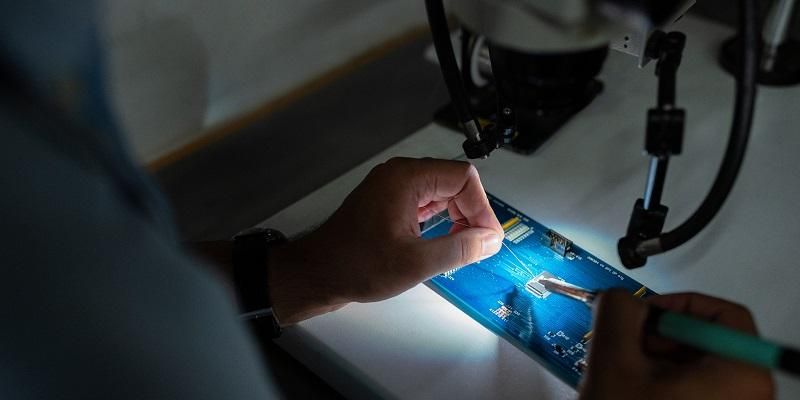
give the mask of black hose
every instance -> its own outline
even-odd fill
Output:
[[[647,240],[641,244],[639,253],[650,255],[671,250],[688,241],[700,232],[716,215],[730,193],[742,165],[752,125],[757,88],[757,77],[759,58],[760,34],[755,0],[739,0],[739,16],[740,42],[742,58],[736,84],[736,89],[733,121],[729,139],[723,161],[712,187],[700,206],[687,220],[672,231],[664,233],[655,239]]]
[[[466,130],[468,139],[475,141],[480,140],[480,133],[479,128],[471,114],[462,80],[455,56],[450,37],[450,33],[442,0],[426,0],[425,4],[433,41],[443,76],[457,117]]]

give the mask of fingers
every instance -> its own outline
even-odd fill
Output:
[[[589,364],[591,368],[614,368],[632,372],[639,372],[646,367],[646,360],[642,352],[642,344],[644,332],[644,325],[648,312],[648,307],[646,303],[632,296],[629,292],[621,290],[611,290],[601,294],[596,309],[594,335]]]
[[[638,361],[643,362],[641,345],[645,342],[648,352],[660,354],[683,353],[689,357],[693,356],[683,346],[663,338],[653,337],[643,337],[643,324],[647,316],[648,304],[660,307],[672,311],[691,315],[721,324],[750,333],[755,333],[755,325],[751,315],[744,307],[721,299],[699,294],[676,294],[651,297],[644,302],[634,298],[624,291],[609,291],[600,297],[597,309],[595,333],[595,342],[592,347],[593,358],[622,357],[629,363]]]
[[[434,201],[419,206],[417,213],[418,218],[418,222],[424,222],[440,212],[448,208],[448,201]]]
[[[384,221],[375,228],[385,233],[380,237],[393,239],[389,250],[381,252],[381,257],[389,256],[391,260],[387,265],[414,266],[395,269],[397,274],[406,277],[401,282],[418,282],[445,271],[475,262],[497,253],[502,245],[503,231],[492,209],[474,166],[465,162],[429,159],[394,158],[373,169],[362,184],[347,198],[351,201],[339,209],[360,207],[369,211],[374,221]],[[454,223],[449,235],[428,240],[420,238],[419,223],[427,220],[446,209]]]
[[[500,250],[502,238],[495,230],[484,228],[467,228],[460,231],[444,236],[428,240],[418,240],[413,242],[412,257],[420,268],[423,275],[420,279],[426,279],[437,274],[481,260],[495,254]]]
[[[394,165],[404,170],[407,175],[402,184],[406,185],[415,195],[417,208],[431,203],[438,204],[446,203],[451,213],[451,218],[455,220],[465,219],[470,226],[488,228],[500,233],[502,229],[491,208],[480,180],[477,170],[470,164],[465,162],[430,159],[411,159],[397,158],[389,161],[386,165]]]
[[[591,346],[588,372],[582,383],[582,398],[701,398],[772,398],[773,385],[768,371],[738,363],[696,353],[694,357],[683,357],[692,350],[670,341],[669,351],[656,356],[643,346],[651,339],[667,340],[646,335],[644,325],[652,306],[716,321],[740,329],[754,329],[749,311],[740,306],[726,301],[697,294],[682,294],[653,297],[644,301],[633,297],[625,291],[608,291],[599,297],[596,309],[594,338]]]
[[[681,293],[657,296],[646,299],[649,304],[671,311],[689,315],[730,327],[747,333],[756,334],[755,322],[748,310],[740,305],[717,298],[695,293]],[[669,339],[653,335],[645,338],[645,348],[648,354],[661,358],[682,362],[696,360],[702,357],[705,353],[689,346],[681,344]]]
[[[749,333],[753,334],[757,333],[755,322],[750,312],[744,306],[721,299],[697,293],[681,293],[658,296],[647,299],[649,303],[663,308],[668,310],[690,315]]]

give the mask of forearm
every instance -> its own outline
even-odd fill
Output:
[[[343,300],[337,300],[329,294],[333,292],[329,286],[333,283],[322,280],[313,272],[319,267],[323,266],[325,262],[314,249],[315,245],[312,238],[308,237],[272,249],[268,262],[269,272],[269,291],[274,312],[282,326],[294,324],[303,320],[338,309],[347,303]]]
[[[342,306],[333,305],[329,298],[324,284],[315,280],[313,274],[304,273],[312,269],[303,266],[320,263],[315,254],[309,251],[313,247],[306,239],[270,248],[268,263],[263,267],[268,268],[267,287],[274,312],[282,325],[290,325],[305,319],[334,310]],[[206,262],[233,292],[234,290],[233,241],[205,241],[188,243],[186,246],[192,254]]]

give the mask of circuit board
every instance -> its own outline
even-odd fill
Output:
[[[499,253],[482,261],[438,275],[427,282],[428,286],[478,322],[538,361],[567,383],[576,388],[587,365],[588,347],[591,337],[591,310],[584,304],[547,291],[537,280],[543,278],[560,279],[572,284],[591,289],[622,288],[639,297],[646,297],[655,293],[573,243],[568,239],[538,223],[490,194],[489,201],[505,232],[504,245]],[[423,237],[430,238],[448,234],[453,223],[444,212],[433,217],[422,226]]]

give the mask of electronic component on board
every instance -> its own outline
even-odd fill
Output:
[[[571,250],[572,246],[572,241],[571,241],[560,234],[552,230],[548,230],[547,234],[546,234],[549,239],[549,246],[553,251],[562,256],[565,256],[567,252]]]
[[[529,226],[522,222],[520,218],[516,216],[508,220],[501,225],[504,231],[505,239],[513,243],[517,244],[526,239],[534,233],[534,230]]]
[[[453,274],[459,270],[461,268],[456,268],[449,270],[442,273],[439,275],[441,276],[448,279],[453,279]]]
[[[574,367],[579,371],[577,372],[583,372],[588,368],[588,364],[585,358],[581,358],[574,363]]]
[[[505,305],[502,305],[502,306],[494,310],[493,312],[497,317],[502,319],[503,321],[508,320],[508,318],[513,312],[510,308]]]
[[[592,339],[593,335],[593,330],[591,330],[584,334],[583,336],[580,343],[585,344]]]
[[[543,279],[547,278],[547,279],[551,278],[555,279],[556,277],[552,274],[546,271],[544,271],[526,283],[525,287],[527,291],[528,291],[535,296],[542,299],[546,298],[551,292],[545,288],[545,287],[540,281]]]
[[[502,224],[502,229],[507,232],[509,228],[510,228],[519,222],[520,222],[520,218],[516,216],[514,216]]]

